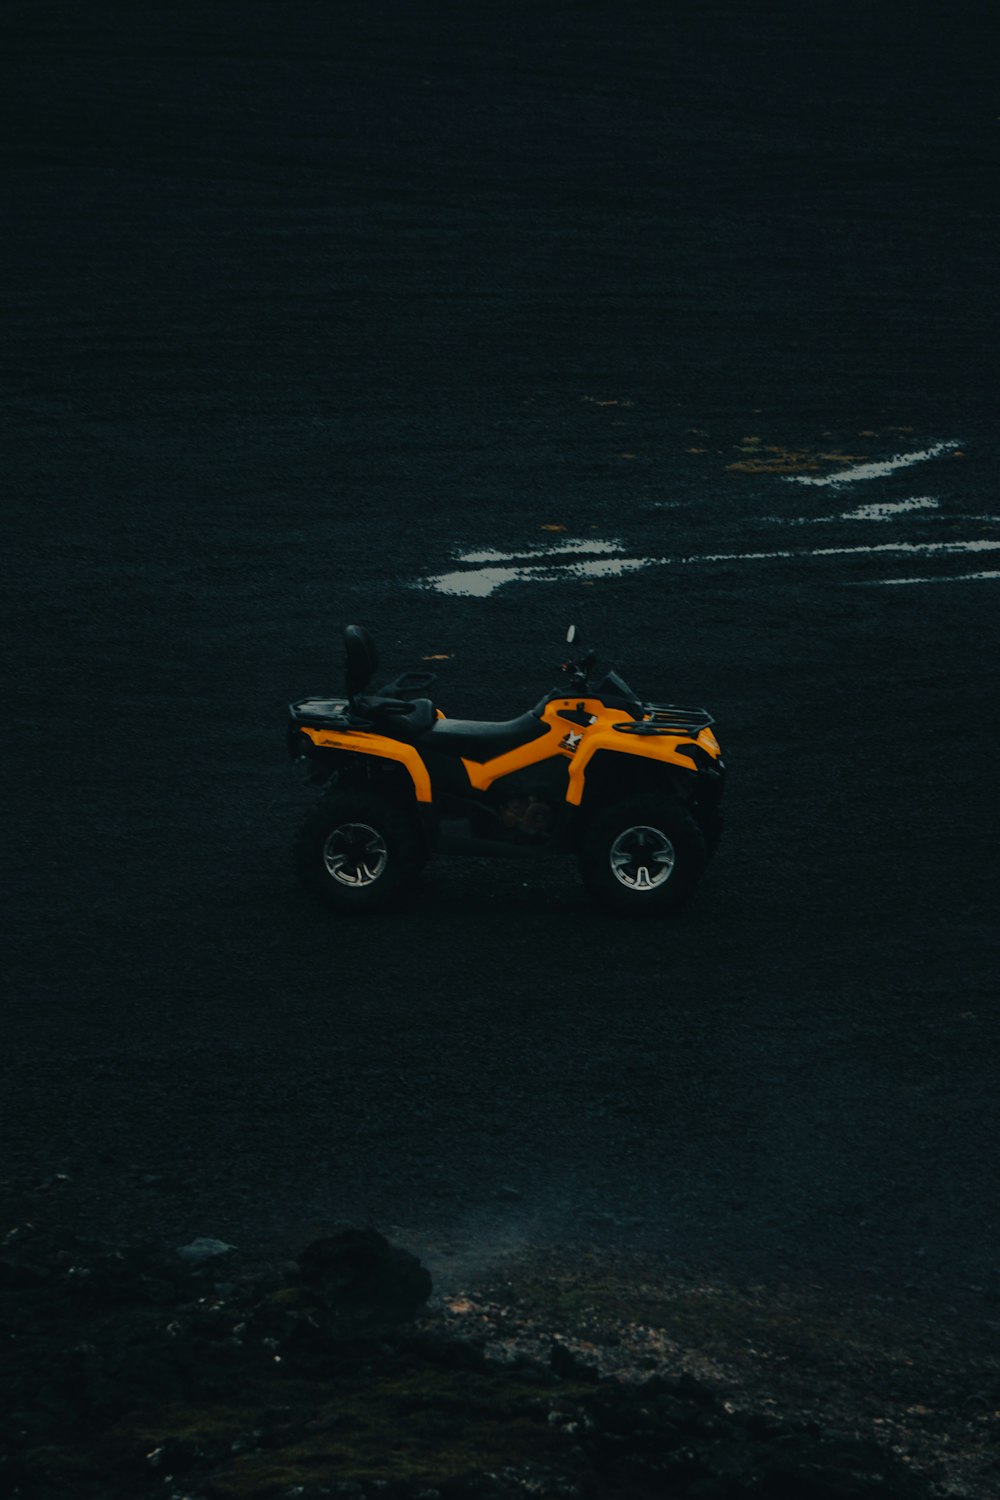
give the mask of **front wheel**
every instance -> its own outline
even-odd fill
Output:
[[[376,911],[394,904],[417,877],[422,861],[421,839],[415,821],[404,810],[376,792],[334,788],[321,797],[305,817],[294,846],[296,867],[300,883],[327,906],[340,911]]]
[[[585,884],[598,898],[615,909],[637,915],[657,915],[672,909],[693,892],[708,862],[709,852],[704,835],[691,815],[673,800],[651,796],[626,799],[611,804],[596,815],[586,831],[579,854],[580,871]]]

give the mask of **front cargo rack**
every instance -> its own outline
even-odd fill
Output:
[[[716,721],[702,708],[693,708],[660,704],[647,704],[643,706],[644,721],[659,729],[675,728],[696,734],[701,730],[710,726]]]

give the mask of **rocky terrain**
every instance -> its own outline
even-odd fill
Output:
[[[173,1500],[283,1500],[382,1495],[391,1500],[510,1500],[524,1496],[613,1500],[904,1500],[983,1495],[997,1465],[983,1460],[995,1427],[984,1433],[986,1394],[966,1399],[959,1410],[938,1410],[911,1399],[927,1388],[927,1370],[866,1330],[877,1361],[859,1361],[866,1337],[853,1320],[823,1329],[807,1309],[777,1302],[725,1307],[701,1288],[701,1303],[644,1286],[590,1282],[582,1265],[573,1279],[536,1267],[512,1302],[494,1302],[488,1289],[431,1303],[432,1279],[417,1257],[370,1229],[340,1228],[274,1270],[241,1272],[238,1253],[224,1242],[204,1237],[177,1248],[101,1244],[27,1224],[6,1234],[0,1254],[0,1327],[6,1352],[1,1371],[0,1489],[14,1500],[157,1496]],[[750,1374],[751,1354],[785,1361],[792,1329],[800,1342],[798,1375]],[[802,1380],[802,1354],[812,1361],[823,1401]],[[946,1363],[936,1371],[940,1394],[958,1372]],[[965,1384],[975,1369],[966,1350]]]

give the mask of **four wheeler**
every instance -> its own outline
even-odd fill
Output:
[[[715,849],[721,832],[720,801],[725,770],[710,716],[702,709],[643,702],[614,670],[590,684],[597,658],[591,651],[563,666],[569,681],[519,717],[502,722],[449,719],[424,695],[435,679],[432,673],[406,672],[375,693],[365,693],[379,665],[374,643],[366,629],[352,625],[345,630],[346,676],[345,697],[307,699],[291,705],[288,739],[291,756],[308,761],[309,777],[323,789],[301,826],[295,847],[299,879],[328,906],[341,911],[381,910],[405,892],[433,852],[535,857],[548,851],[574,851],[584,881],[594,894],[619,910],[640,914],[664,913],[692,892]]]

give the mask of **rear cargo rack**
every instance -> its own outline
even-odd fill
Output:
[[[312,728],[344,729],[352,725],[348,701],[344,699],[308,699],[289,705],[292,725],[308,724]]]

